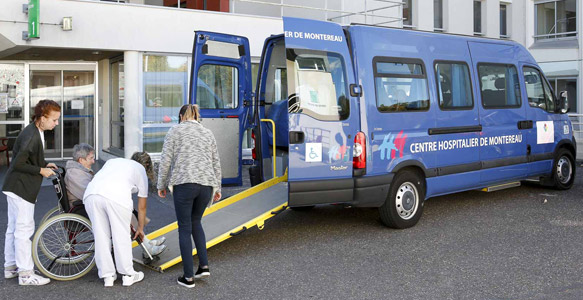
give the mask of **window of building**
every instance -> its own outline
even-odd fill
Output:
[[[181,106],[187,103],[188,85],[188,60],[186,56],[172,56],[149,54],[144,54],[143,59],[143,96],[144,102],[143,125],[143,150],[152,153],[157,153],[161,152],[162,147],[165,135],[172,125],[178,123],[178,113]]]
[[[412,4],[413,6],[413,0],[404,0],[402,6],[403,27],[406,28],[413,28],[413,22],[412,13],[413,9]]]
[[[507,22],[507,18],[508,14],[507,13],[508,9],[508,5],[506,4],[501,4],[500,7],[500,37],[503,38],[508,38]]]
[[[536,31],[535,40],[556,39],[577,36],[577,29],[576,0],[558,0],[554,1],[547,1],[535,4]]]
[[[443,26],[443,0],[434,0],[434,30],[440,32],[444,31]]]
[[[0,142],[8,146],[8,151],[11,151],[15,141],[18,135],[25,126],[24,113],[25,79],[25,68],[24,64],[10,64],[0,63]],[[6,164],[3,158],[5,157],[4,153],[0,153],[0,159]]]
[[[288,70],[286,75],[288,91],[290,93],[289,108],[289,113],[300,113],[305,114],[317,119],[327,121],[334,121],[347,119],[349,115],[349,111],[348,88],[346,78],[346,71],[342,57],[337,54],[328,52],[298,49],[293,49],[291,52],[288,48],[287,55],[287,61]]]
[[[577,96],[577,77],[571,77],[569,78],[565,77],[561,77],[559,78],[548,78],[549,81],[554,89],[555,93],[558,97],[559,93],[563,91],[567,91],[568,95],[569,113],[578,113]]]
[[[469,69],[466,63],[450,62],[439,62],[435,64],[435,70],[436,74],[439,100],[439,105],[442,110],[460,110],[473,108],[473,103],[472,90]]]
[[[474,1],[474,34],[477,35],[483,35],[482,30],[482,2],[480,1]]]
[[[429,109],[429,98],[427,84],[427,80],[422,61],[414,59],[405,59],[375,58],[373,61],[377,108],[381,112],[425,111]]]
[[[540,108],[547,111],[554,112],[555,105],[554,104],[554,98],[550,87],[544,79],[540,72],[536,69],[531,67],[524,67],[523,72],[528,100],[530,106]]]
[[[124,144],[124,83],[125,79],[124,72],[124,64],[122,59],[112,60],[110,67],[110,79],[111,77],[110,91],[110,151],[118,155],[123,156]]]
[[[482,102],[483,108],[515,108],[521,106],[520,85],[518,79],[518,74],[515,65],[490,64],[478,64],[478,72],[480,80],[480,85]]]

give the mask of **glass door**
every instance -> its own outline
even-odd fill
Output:
[[[36,104],[41,100],[48,99],[56,101],[61,107],[61,115],[58,126],[52,131],[45,132],[45,158],[50,159],[63,159],[72,157],[72,150],[75,144],[86,143],[96,148],[95,140],[95,124],[96,120],[95,116],[96,106],[95,65],[30,65],[30,122],[32,118]]]

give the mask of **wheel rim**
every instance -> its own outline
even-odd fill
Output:
[[[566,184],[570,181],[572,174],[572,167],[571,162],[566,156],[562,156],[558,161],[557,163],[556,174],[558,179],[561,184]]]
[[[403,219],[407,220],[412,218],[415,214],[418,208],[419,200],[419,195],[418,191],[416,187],[413,183],[409,182],[404,182],[399,188],[396,194],[396,209],[399,216]]]
[[[94,265],[94,241],[90,223],[83,218],[77,217],[65,217],[61,215],[48,220],[45,224],[42,224],[33,241],[33,258],[37,267],[42,273],[51,278],[59,280],[69,280],[78,278],[88,272]]]

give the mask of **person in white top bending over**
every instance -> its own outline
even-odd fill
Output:
[[[83,200],[86,210],[92,223],[95,242],[95,258],[99,277],[104,279],[105,287],[112,286],[117,277],[116,271],[123,275],[122,286],[129,286],[144,279],[144,272],[136,272],[133,267],[132,243],[130,230],[130,226],[133,207],[132,193],[138,193],[138,224],[134,238],[143,238],[148,194],[148,178],[153,178],[153,170],[150,156],[144,152],[137,152],[132,155],[131,160],[120,158],[108,160],[87,187]],[[111,245],[113,241],[115,264],[111,252]]]

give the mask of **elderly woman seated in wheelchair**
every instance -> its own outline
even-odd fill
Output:
[[[85,191],[94,174],[91,168],[95,161],[94,150],[89,144],[78,144],[73,148],[73,161],[67,161],[66,171],[61,168],[57,173],[57,177],[52,180],[59,199],[57,207],[47,212],[41,221],[41,225],[33,239],[33,260],[42,273],[54,279],[61,280],[71,280],[81,277],[91,270],[95,264],[94,255],[94,239],[90,222],[82,201]],[[142,244],[144,251],[144,257],[150,257],[158,255],[167,248],[163,244],[166,239],[149,240],[144,236]],[[132,229],[138,228],[137,213],[134,209],[131,222]],[[62,240],[62,235],[69,238]]]

